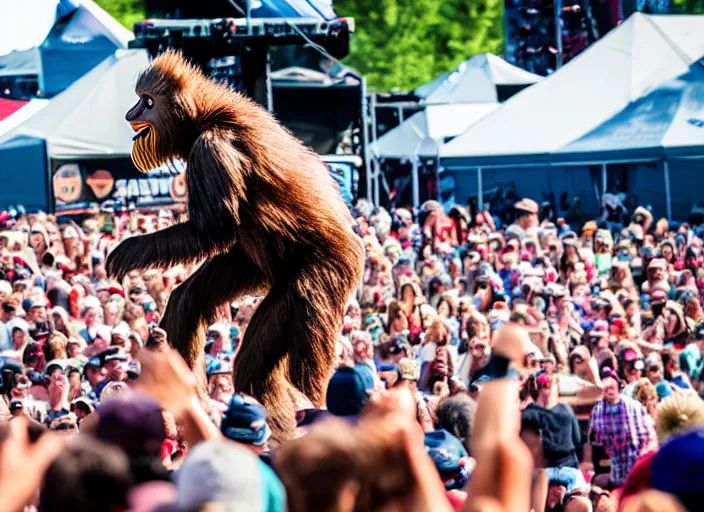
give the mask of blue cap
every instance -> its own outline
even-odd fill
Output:
[[[676,496],[686,507],[696,503],[696,508],[688,508],[688,510],[700,509],[701,500],[704,496],[704,429],[697,429],[672,438],[662,446],[653,459],[651,465],[651,488]]]
[[[245,444],[251,444],[257,446],[263,446],[271,436],[271,431],[267,423],[267,413],[264,407],[252,398],[239,394],[235,394],[232,398],[223,416],[220,428],[223,435],[229,439]]]
[[[366,381],[359,371],[354,368],[345,366],[341,366],[333,376],[329,383],[326,398],[326,403],[328,411],[335,416],[351,416],[358,415],[361,411],[369,398],[368,389]]]
[[[456,489],[461,489],[468,480],[469,476],[461,460],[469,455],[460,440],[444,429],[431,432],[425,433],[425,449],[433,461],[444,483],[447,490]]]

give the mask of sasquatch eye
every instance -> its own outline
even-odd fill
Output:
[[[154,101],[151,97],[147,96],[145,96],[144,99],[146,105],[150,110],[154,105]]]

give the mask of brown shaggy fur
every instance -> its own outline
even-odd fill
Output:
[[[269,290],[247,328],[235,360],[234,381],[236,390],[253,395],[267,407],[272,428],[280,441],[290,436],[295,426],[291,384],[318,406],[324,403],[326,388],[334,363],[334,347],[347,302],[362,274],[363,248],[352,227],[352,219],[335,184],[321,160],[278,123],[272,115],[251,100],[207,78],[178,53],[170,51],[158,56],[137,80],[136,91],[142,99],[146,93],[153,99],[156,121],[152,123],[159,159],[178,157],[187,161],[186,173],[189,220],[155,233],[125,239],[107,258],[108,273],[121,277],[131,270],[205,260],[201,267],[172,293],[161,324],[168,334],[170,342],[204,380],[204,334],[218,306],[243,295]]]

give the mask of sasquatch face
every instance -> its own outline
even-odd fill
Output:
[[[165,162],[167,158],[160,149],[158,137],[158,113],[163,105],[159,96],[142,93],[137,104],[127,112],[126,119],[137,133],[133,138],[134,142],[131,155],[134,163],[140,171],[146,172],[155,168]]]
[[[136,166],[143,172],[151,170],[176,157],[185,158],[196,136],[194,120],[197,110],[195,97],[203,87],[202,82],[208,82],[199,70],[187,62],[179,52],[168,50],[157,57],[139,75],[135,88],[139,101],[126,113],[126,119],[137,133],[134,138],[132,158]]]

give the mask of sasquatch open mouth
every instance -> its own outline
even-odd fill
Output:
[[[157,134],[155,127],[150,122],[140,121],[130,123],[136,134],[133,138],[132,159],[138,169],[144,173],[156,168],[163,163],[164,159],[160,154],[156,136]]]
[[[136,135],[133,137],[133,141],[136,141],[137,139],[147,135],[151,128],[151,125],[148,123],[131,123],[133,130],[137,131]]]

